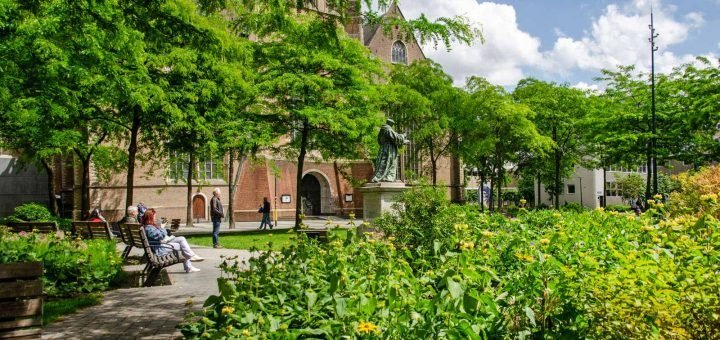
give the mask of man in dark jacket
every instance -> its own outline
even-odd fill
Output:
[[[211,214],[211,219],[213,226],[213,248],[221,248],[219,241],[219,234],[221,221],[224,216],[222,204],[220,200],[220,195],[221,193],[219,188],[215,188],[213,192],[213,196],[210,202]]]

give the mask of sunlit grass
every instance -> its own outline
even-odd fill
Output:
[[[274,250],[279,250],[296,242],[298,235],[291,229],[284,229],[280,230],[262,230],[252,231],[229,235],[220,234],[220,243],[224,248],[235,249],[250,249],[254,247],[258,249],[265,250],[269,249]],[[193,245],[212,247],[212,236],[186,236],[189,243]],[[342,229],[336,230],[331,228],[330,233],[341,233],[342,238],[346,236],[346,230]]]

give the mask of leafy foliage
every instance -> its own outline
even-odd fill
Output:
[[[44,266],[43,285],[44,293],[50,297],[67,297],[90,292],[106,290],[118,279],[121,272],[121,260],[116,248],[115,242],[104,240],[73,240],[68,237],[61,239],[53,234],[23,233],[12,233],[0,226],[0,263],[42,261]]]
[[[708,215],[704,217],[684,216],[667,219],[659,205],[641,216],[599,210],[586,212],[521,211],[516,219],[473,213],[460,206],[451,206],[432,189],[417,189],[405,199],[403,218],[395,220],[411,228],[405,232],[399,225],[385,241],[368,236],[341,238],[334,236],[326,247],[305,239],[280,252],[265,252],[245,263],[228,259],[222,266],[224,276],[218,279],[220,294],[207,299],[202,317],[182,325],[183,334],[189,338],[252,336],[358,338],[406,339],[411,338],[583,338],[663,337],[668,338],[716,338],[720,324],[716,318],[720,280],[714,273],[719,270],[720,240],[718,221]],[[431,228],[427,233],[418,235],[421,225]],[[430,251],[418,251],[431,243]],[[440,203],[439,209],[433,209],[432,203]],[[413,211],[420,214],[411,222]]]

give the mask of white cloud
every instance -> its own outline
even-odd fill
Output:
[[[417,17],[421,12],[433,18],[444,16],[464,15],[472,22],[481,24],[485,40],[484,44],[477,43],[471,46],[455,44],[450,52],[442,48],[435,49],[430,46],[424,48],[426,55],[442,64],[447,72],[454,77],[456,84],[464,83],[466,77],[473,75],[479,75],[483,76],[493,83],[501,85],[515,85],[524,75],[522,66],[539,64],[543,55],[539,52],[540,40],[523,31],[518,27],[515,9],[511,5],[498,4],[490,2],[479,3],[474,0],[459,0],[449,1],[427,0],[412,1],[412,6],[403,7],[404,13],[409,17]]]
[[[611,69],[619,65],[635,64],[638,70],[645,71],[650,69],[650,45],[648,41],[650,33],[648,26],[650,19],[650,7],[647,0],[636,0],[623,7],[615,4],[608,5],[601,16],[593,21],[591,30],[578,39],[560,37],[555,43],[552,50],[544,52],[546,64],[541,66],[548,70],[563,70],[568,71],[573,69],[596,70],[607,68]],[[656,43],[659,49],[656,53],[656,66],[660,72],[670,71],[672,67],[694,60],[694,55],[677,55],[667,49],[671,46],[686,40],[691,30],[702,26],[704,20],[701,13],[693,12],[686,15],[682,21],[674,18],[675,6],[664,6],[656,0],[654,10],[654,20],[657,36]]]
[[[590,26],[581,36],[572,37],[555,27],[556,40],[550,49],[541,50],[540,40],[519,28],[514,6],[489,2],[478,3],[474,0],[418,0],[405,3],[403,10],[408,17],[415,17],[424,12],[430,19],[445,16],[463,15],[473,22],[481,24],[486,43],[469,46],[456,43],[449,52],[442,48],[424,47],[426,55],[442,64],[447,72],[454,77],[456,84],[462,84],[467,76],[479,75],[498,85],[511,86],[527,75],[526,71],[531,68],[553,75],[567,76],[577,70],[598,71],[604,68],[613,69],[618,65],[635,64],[638,70],[647,71],[650,67],[649,25],[650,19],[650,1],[653,1],[656,32],[660,34],[656,42],[659,49],[656,53],[656,69],[660,72],[669,72],[674,66],[693,61],[694,55],[676,54],[668,49],[686,40],[691,31],[704,25],[703,13],[692,12],[680,18],[675,15],[677,10],[675,6],[662,4],[660,0],[631,0],[606,6],[601,15],[590,22]]]
[[[595,92],[600,92],[604,91],[604,88],[597,84],[590,84],[581,81],[571,86],[574,88],[579,89],[584,91]]]

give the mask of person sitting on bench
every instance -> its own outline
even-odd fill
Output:
[[[197,262],[205,260],[196,254],[190,247],[185,238],[181,236],[177,237],[173,236],[168,236],[167,231],[156,223],[155,218],[156,213],[153,209],[149,209],[144,216],[144,229],[149,241],[151,242],[151,245],[155,245],[157,255],[162,255],[168,253],[169,249],[157,246],[160,244],[169,244],[173,249],[180,250],[185,260],[183,263],[184,268],[187,273],[196,272],[201,270],[193,266],[191,262]]]

